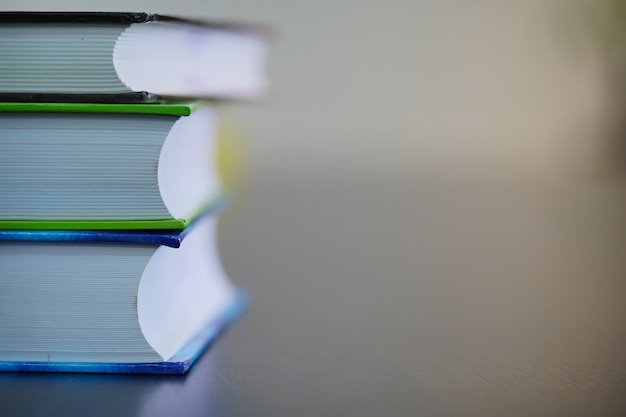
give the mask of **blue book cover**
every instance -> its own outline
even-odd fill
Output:
[[[183,229],[169,230],[129,231],[117,230],[20,230],[4,229],[0,230],[0,241],[45,242],[80,242],[87,243],[91,242],[110,243],[124,243],[158,245],[162,245],[174,248],[179,248],[185,236],[193,228],[194,222],[188,227]]]
[[[115,287],[114,282],[128,282],[128,274],[110,273],[108,265],[115,271],[115,259],[105,261],[93,270],[81,270],[72,278],[68,278],[68,269],[62,266],[60,274],[54,275],[54,269],[45,264],[33,274],[31,267],[35,258],[11,259],[10,247],[21,247],[25,243],[34,243],[33,257],[47,248],[56,250],[61,246],[61,251],[71,251],[75,244],[84,247],[125,247],[124,254],[128,254],[129,245],[164,247],[171,251],[183,253],[203,241],[199,252],[191,252],[192,259],[200,259],[189,264],[189,258],[182,258],[191,275],[180,276],[180,264],[175,262],[163,276],[172,283],[162,292],[166,298],[158,298],[157,311],[170,304],[171,292],[183,288],[185,304],[191,301],[197,305],[215,302],[214,295],[223,291],[223,296],[204,323],[197,321],[184,338],[175,344],[169,354],[163,356],[168,360],[138,362],[127,359],[119,363],[113,360],[73,361],[71,356],[56,361],[54,357],[48,360],[0,360],[0,371],[29,372],[147,373],[154,374],[184,374],[208,346],[215,342],[221,333],[242,314],[247,304],[247,296],[234,288],[222,271],[214,242],[218,207],[196,218],[187,228],[179,230],[125,231],[37,230],[0,230],[0,278],[10,290],[0,292],[0,330],[5,329],[11,334],[15,333],[15,323],[37,323],[51,319],[44,311],[47,306],[32,301],[29,308],[20,307],[27,303],[33,288],[38,289],[32,297],[40,302],[42,297],[47,300],[50,289],[45,286],[49,282],[53,292],[63,284],[74,294],[87,294],[97,290],[97,298],[103,299],[103,288]],[[137,319],[141,324],[140,294],[132,290],[123,294],[125,302],[119,298],[121,293],[113,291],[103,310],[94,310],[108,321],[117,311],[109,313],[108,303],[127,306],[137,311]],[[22,354],[21,340],[30,340],[33,334],[26,328],[0,344],[0,350],[17,354],[16,358],[28,358],[28,352]],[[50,310],[54,315],[60,306],[65,310],[67,303],[75,300],[75,295],[63,296]],[[206,315],[191,314],[178,317],[178,323],[186,323],[189,317],[202,317]],[[170,311],[179,311],[183,306],[179,302],[170,307]],[[190,279],[205,282],[199,286],[189,286]],[[17,298],[11,295],[11,288],[20,288]],[[152,345],[142,323],[141,331],[148,342]],[[91,282],[105,282],[104,286],[91,287]],[[141,273],[136,279],[136,286],[145,279]],[[59,260],[60,265],[73,265],[71,261]],[[67,322],[60,321],[62,330]],[[107,333],[94,334],[98,338]],[[78,292],[77,285],[85,288]],[[206,262],[202,258],[213,259]]]
[[[241,316],[247,307],[247,297],[243,292],[239,292],[227,309],[223,311],[222,315],[207,324],[185,345],[169,360],[165,362],[145,363],[106,363],[84,362],[34,362],[0,361],[0,372],[51,372],[74,373],[105,373],[128,374],[148,374],[181,375],[186,373],[197,359],[203,354],[235,320]]]

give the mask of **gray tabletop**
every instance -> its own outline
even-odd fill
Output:
[[[625,187],[582,185],[575,187],[432,187],[404,182],[391,184],[348,184],[312,183],[257,185],[242,193],[221,223],[220,244],[225,267],[235,282],[251,292],[251,308],[184,377],[59,374],[0,374],[0,415],[161,416],[251,415],[450,416],[626,416],[626,198]]]

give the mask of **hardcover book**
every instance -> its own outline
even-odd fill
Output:
[[[183,374],[224,329],[245,309],[245,299],[223,271],[216,243],[217,211],[223,208],[222,183],[216,159],[218,132],[212,100],[257,98],[265,92],[264,66],[267,38],[265,30],[255,26],[193,20],[145,13],[36,12],[0,12],[0,286],[0,371],[131,373]]]
[[[0,273],[3,289],[0,293],[0,370],[21,371],[153,373],[184,373],[206,347],[243,310],[243,299],[223,271],[216,248],[216,216],[210,213],[201,217],[186,229],[174,232],[38,231],[0,230]]]
[[[264,93],[266,83],[264,71],[267,37],[264,31],[256,27],[214,22],[204,22],[146,13],[27,12],[0,12],[0,101],[83,102],[114,102],[145,103],[180,97],[235,99],[255,99]]]
[[[160,104],[156,105],[57,103],[0,103],[0,229],[179,229],[184,227],[199,213],[220,199],[221,185],[215,162],[216,124],[213,109],[200,103]]]

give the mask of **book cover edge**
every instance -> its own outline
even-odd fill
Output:
[[[122,24],[141,23],[146,22],[151,20],[151,14],[144,12],[95,12],[73,11],[4,11],[0,13],[0,23],[104,23],[117,23]]]
[[[257,23],[212,19],[206,19],[147,12],[95,12],[73,11],[60,12],[44,11],[0,11],[0,23],[72,23],[91,24],[125,24],[159,22],[176,22],[231,31],[249,32],[269,38],[275,36],[273,30],[266,25]]]
[[[74,228],[46,228],[46,226],[61,226],[59,222],[36,221],[0,221],[0,241],[45,242],[85,242],[154,244],[172,247],[179,247],[184,238],[199,220],[209,216],[216,216],[226,208],[227,202],[225,197],[219,197],[205,206],[195,215],[188,220],[180,219],[175,220],[180,227],[169,229],[163,227],[143,228],[120,227],[125,223],[113,221],[105,223],[112,229],[92,229],[93,222],[82,221],[72,222],[63,222],[64,226],[73,226]],[[143,221],[134,221],[132,225],[144,225]],[[160,227],[165,223],[157,221],[145,221],[151,223],[157,223]],[[34,226],[31,229],[24,226]]]
[[[4,231],[84,231],[105,231],[128,230],[140,231],[143,230],[173,230],[185,228],[190,222],[189,219],[181,219],[141,220],[9,220],[0,220],[0,228]]]
[[[139,105],[127,103],[83,103],[75,102],[71,103],[63,102],[0,102],[0,112],[40,112],[63,113],[107,113],[130,114],[156,114],[178,116],[188,116],[195,110],[204,104],[198,101],[194,101],[175,103],[148,103]]]

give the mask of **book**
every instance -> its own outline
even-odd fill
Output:
[[[18,103],[0,103],[0,229],[82,229],[89,230],[112,229],[182,229],[197,215],[220,199],[221,185],[214,158],[216,123],[213,109],[201,103],[154,104]]]
[[[243,299],[223,271],[216,245],[216,214],[210,211],[183,230],[166,232],[90,231],[40,231],[0,230],[0,275],[3,289],[0,293],[0,370],[77,372],[184,373],[204,349],[243,309]]]
[[[265,30],[257,26],[192,20],[157,14],[140,13],[60,12],[0,12],[0,101],[87,102],[121,102],[138,103],[160,101],[174,97],[236,99],[254,99],[263,94],[266,88],[264,69],[267,37]]]

